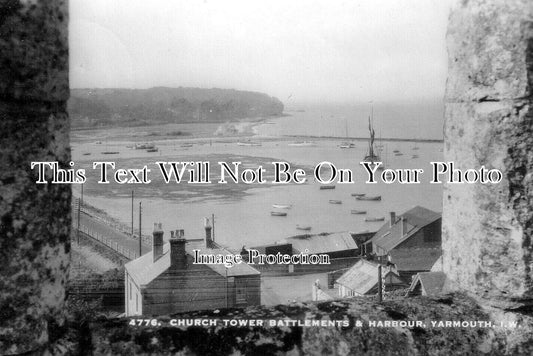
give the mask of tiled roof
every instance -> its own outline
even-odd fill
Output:
[[[349,232],[342,232],[338,233],[313,235],[305,235],[290,237],[285,240],[292,245],[293,249],[299,252],[303,252],[307,249],[309,254],[313,254],[333,252],[356,249],[359,248]]]
[[[442,254],[441,248],[402,248],[398,249],[390,250],[391,262],[395,264],[398,271],[430,271],[432,267]]]
[[[417,284],[420,284],[424,295],[428,295],[428,296],[440,294],[445,286],[446,281],[446,277],[445,273],[441,272],[423,272],[417,274],[410,287],[408,292],[412,292],[416,288]]]
[[[406,240],[425,226],[426,226],[441,218],[441,214],[417,205],[403,214],[396,217],[396,221],[391,228],[389,219],[376,233],[372,239],[372,242],[376,245],[388,251],[392,250],[402,242]]]
[[[166,243],[163,247],[163,255],[153,263],[153,255],[152,251],[149,252],[136,259],[125,264],[126,270],[140,286],[148,284],[170,267],[170,244]],[[226,276],[230,277],[246,275],[255,275],[261,273],[244,262],[241,264],[236,264],[227,269],[224,265],[214,264],[205,264],[210,268],[221,276]],[[205,241],[202,239],[187,240],[186,250],[189,255],[193,255],[192,250],[197,249],[202,253],[217,254],[229,254],[230,252],[222,248],[210,249],[205,249]]]
[[[378,264],[363,259],[359,261],[341,276],[336,282],[358,293],[363,295],[369,292],[373,288],[375,287],[378,282]],[[383,278],[387,277],[392,273],[392,277],[396,283],[401,283],[398,274],[389,268],[384,266],[382,268]]]

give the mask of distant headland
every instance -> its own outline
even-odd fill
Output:
[[[71,89],[71,96],[68,102],[68,108],[71,119],[72,128],[90,128],[120,126],[126,127],[131,126],[153,125],[171,123],[179,123],[222,122],[247,118],[282,116],[284,105],[280,100],[263,93],[230,89],[222,89],[184,88],[155,87],[147,89],[126,89],[122,88],[90,89]]]

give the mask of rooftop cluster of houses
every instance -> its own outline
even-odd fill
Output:
[[[209,220],[205,225],[206,238],[194,239],[185,239],[183,230],[170,231],[168,242],[164,244],[164,233],[160,223],[154,226],[152,251],[125,265],[125,315],[156,315],[198,310],[248,306],[261,304],[261,276],[286,276],[294,273],[303,274],[328,272],[328,286],[321,286],[317,279],[311,287],[313,300],[375,295],[382,284],[386,292],[401,288],[408,289],[408,295],[432,295],[442,291],[446,281],[445,275],[439,271],[441,252],[441,214],[418,206],[400,215],[390,213],[390,220],[376,232],[359,234],[341,233],[294,236],[272,245],[253,247],[267,254],[283,253],[294,254],[306,251],[310,254],[329,254],[332,263],[328,266],[314,265],[301,266],[297,265],[261,266],[244,263],[227,268],[220,264],[192,264],[194,250],[198,250],[203,254],[231,254],[213,240]],[[247,252],[243,249],[242,256]]]
[[[427,295],[435,294],[443,290],[445,279],[444,273],[439,272],[442,252],[441,245],[441,214],[422,207],[417,206],[398,216],[394,212],[390,212],[390,220],[386,223],[367,241],[363,244],[361,252],[364,257],[354,265],[343,273],[333,274],[338,291],[340,297],[372,295],[377,293],[378,283],[378,268],[382,269],[381,281],[387,291],[408,287],[408,295],[414,295],[418,294]]]

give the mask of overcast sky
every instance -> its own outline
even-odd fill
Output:
[[[70,0],[70,79],[72,88],[146,88],[156,86],[177,86],[231,88],[264,92],[283,101],[308,102],[332,102],[357,103],[372,100],[381,101],[443,97],[447,65],[445,34],[450,2],[439,0],[353,0],[349,1],[273,0],[264,1],[242,0]]]

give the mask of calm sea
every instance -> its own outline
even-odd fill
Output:
[[[276,136],[287,135],[320,136],[333,137],[368,137],[368,119],[373,110],[374,127],[376,138],[417,139],[424,139],[443,140],[443,102],[439,99],[430,100],[425,99],[414,102],[390,103],[368,103],[357,105],[319,105],[291,106],[287,108],[288,117],[271,121],[276,123],[264,125],[259,128],[259,134]]]
[[[401,213],[417,205],[441,212],[442,189],[440,185],[429,184],[429,161],[442,160],[442,142],[389,141],[385,138],[442,140],[442,104],[438,101],[425,101],[417,104],[386,104],[374,103],[374,126],[378,143],[380,135],[385,148],[382,155],[389,169],[422,168],[425,172],[421,184],[366,184],[366,174],[359,164],[367,150],[367,140],[354,140],[356,148],[342,149],[338,146],[345,137],[368,137],[368,119],[372,106],[368,104],[353,106],[299,106],[288,112],[291,116],[273,119],[255,128],[259,142],[263,136],[311,136],[305,141],[313,141],[313,146],[293,146],[291,138],[263,141],[261,146],[240,146],[235,143],[215,142],[210,145],[196,145],[189,149],[176,150],[173,142],[159,142],[162,155],[152,156],[144,152],[131,150],[124,153],[133,157],[137,154],[148,163],[160,160],[190,160],[217,154],[235,157],[259,157],[290,162],[298,166],[313,167],[323,161],[333,162],[338,168],[350,169],[354,174],[354,184],[338,184],[334,190],[320,190],[319,185],[311,176],[308,183],[303,185],[249,186],[245,194],[237,197],[204,196],[200,199],[187,199],[187,186],[180,187],[180,193],[170,200],[168,192],[155,192],[143,195],[143,233],[150,234],[154,222],[162,222],[165,231],[184,227],[187,238],[204,237],[203,218],[215,213],[215,232],[217,241],[235,249],[271,243],[303,232],[296,229],[297,225],[311,226],[311,233],[329,232],[377,230],[384,222],[364,222],[365,217],[388,217],[391,211]],[[86,194],[86,201],[105,210],[111,215],[127,224],[131,223],[131,200],[111,186],[102,186],[103,192],[94,195]],[[272,204],[291,204],[286,217],[271,216]],[[74,145],[74,159],[94,160],[96,155],[80,157],[80,153],[89,149],[89,143]],[[364,193],[370,195],[381,195],[382,201],[357,201],[351,193]],[[367,215],[352,215],[351,209],[366,210]],[[342,204],[331,204],[329,200],[340,200]],[[137,211],[135,211],[134,225],[138,226]],[[117,148],[125,142],[116,142]],[[272,166],[265,166],[270,172]]]

